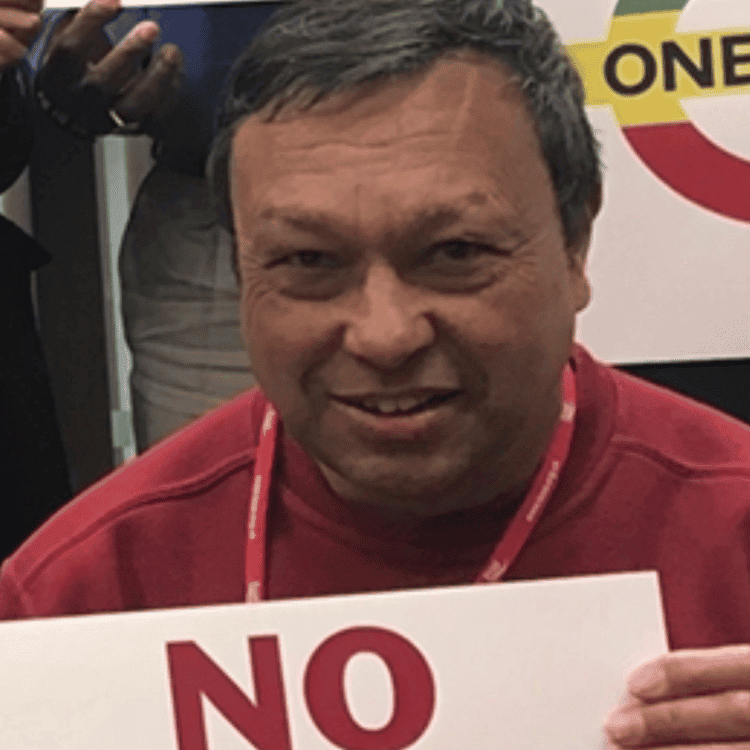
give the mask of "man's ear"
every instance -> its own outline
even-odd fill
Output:
[[[576,312],[580,312],[589,304],[591,297],[591,288],[586,273],[586,263],[591,237],[593,222],[598,214],[602,204],[602,187],[600,182],[591,194],[585,210],[584,222],[575,241],[567,247],[573,284],[574,302]]]

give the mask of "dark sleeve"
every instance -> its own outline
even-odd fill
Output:
[[[32,126],[26,85],[27,77],[23,67],[17,66],[0,73],[0,193],[12,185],[24,169],[29,159],[33,138]]]

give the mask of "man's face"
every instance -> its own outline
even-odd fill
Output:
[[[347,500],[426,516],[482,504],[505,492],[510,498],[522,491],[545,449],[560,410],[560,373],[570,353],[575,315],[589,300],[583,269],[586,238],[577,247],[566,247],[549,174],[523,96],[501,64],[476,55],[445,57],[423,76],[335,97],[304,113],[290,113],[269,123],[255,115],[241,125],[234,140],[230,179],[242,293],[241,321],[255,374],[267,397],[277,406],[285,428],[318,464],[334,490]]]

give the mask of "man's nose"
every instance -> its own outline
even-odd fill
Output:
[[[402,281],[392,268],[384,266],[377,266],[370,269],[357,295],[357,300],[345,331],[343,346],[348,353],[378,369],[393,370],[404,364],[415,354],[429,347],[435,341],[435,332],[431,316],[420,291]]]

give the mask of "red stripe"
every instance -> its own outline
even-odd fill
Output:
[[[501,579],[516,559],[536,526],[543,510],[550,498],[557,484],[560,474],[568,456],[573,434],[573,419],[576,408],[576,393],[575,378],[571,367],[568,363],[563,370],[563,410],[543,460],[526,497],[498,543],[490,559],[477,578],[476,582],[495,582]]]
[[[750,222],[750,162],[721,148],[708,139],[690,122],[642,125],[623,128],[623,132],[631,146],[650,169],[662,180],[683,196],[703,207],[728,217],[743,221]]]

